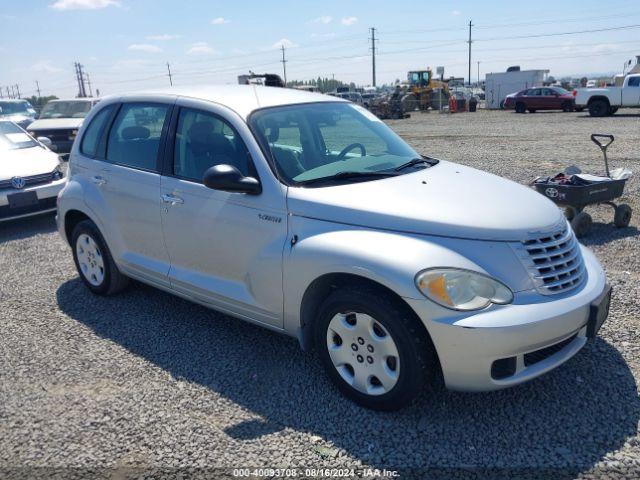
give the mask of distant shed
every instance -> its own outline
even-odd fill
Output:
[[[496,73],[490,73],[486,75],[485,89],[486,101],[486,108],[491,109],[499,109],[502,102],[508,94],[514,93],[527,88],[535,86],[541,86],[545,80],[549,70],[517,70],[513,71]]]

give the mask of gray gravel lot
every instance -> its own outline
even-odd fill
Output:
[[[342,398],[331,386],[313,355],[303,353],[295,340],[244,323],[137,283],[119,296],[104,299],[90,294],[76,276],[69,248],[59,239],[52,216],[0,225],[0,477],[49,477],[56,471],[62,478],[100,476],[107,478],[142,477],[145,469],[155,469],[147,477],[173,476],[175,468],[192,467],[202,476],[221,477],[212,467],[370,467],[403,469],[403,477],[426,478],[425,468],[440,479],[462,476],[461,466],[474,478],[578,478],[640,478],[639,400],[636,382],[640,375],[640,232],[640,111],[624,111],[612,118],[592,119],[584,114],[540,113],[523,115],[483,111],[473,114],[416,114],[410,119],[388,123],[422,153],[471,165],[526,183],[537,175],[552,174],[573,163],[588,171],[602,171],[601,152],[587,138],[591,132],[612,133],[618,138],[610,150],[612,166],[629,166],[639,174],[629,183],[625,199],[636,211],[630,227],[618,230],[611,225],[612,211],[604,207],[593,208],[594,230],[583,242],[595,250],[616,292],[609,322],[601,329],[601,336],[561,368],[530,383],[509,390],[482,394],[460,394],[434,388],[408,409],[391,414],[367,411]]]

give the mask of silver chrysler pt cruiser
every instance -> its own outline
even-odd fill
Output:
[[[558,208],[536,192],[510,181],[468,167],[419,155],[376,117],[362,107],[337,98],[287,89],[247,85],[176,89],[110,97],[100,102],[83,124],[71,151],[68,182],[58,197],[59,232],[69,242],[80,277],[89,290],[102,296],[117,293],[132,278],[230,315],[297,337],[303,349],[314,349],[332,380],[345,395],[368,408],[392,410],[410,402],[433,376],[440,375],[449,389],[473,391],[499,389],[530,380],[564,363],[593,338],[608,315],[611,290],[593,253],[578,243]]]

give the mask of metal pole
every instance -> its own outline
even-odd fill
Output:
[[[370,28],[371,34],[371,40],[372,62],[372,86],[376,88],[376,58],[375,60],[376,47],[375,43],[376,41],[375,34],[376,28],[372,27]]]
[[[479,88],[480,84],[480,61],[477,61],[477,85]]]
[[[41,97],[41,93],[38,80],[35,81],[37,89],[38,97],[39,98]]]
[[[170,65],[168,61],[167,63],[168,75],[170,82],[170,86],[173,86],[172,80],[172,76],[170,68]]]
[[[281,61],[283,65],[283,69],[284,81],[285,87],[287,84],[286,65],[285,53],[285,49],[284,45],[281,45],[282,55],[282,59]]]
[[[471,77],[471,54],[472,34],[472,27],[473,25],[471,19],[469,22],[469,38],[468,42],[469,48],[468,72],[469,86],[472,82]]]

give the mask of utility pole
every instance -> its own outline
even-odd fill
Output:
[[[9,88],[9,86],[7,86],[6,89],[7,94],[7,98],[12,98]]]
[[[19,88],[19,84],[14,85],[16,86],[17,97],[16,98],[20,99],[21,97]]]
[[[170,65],[168,61],[166,64],[167,65],[169,81],[170,81],[170,86],[173,86],[172,79],[172,74],[170,69]]]
[[[372,86],[375,87],[376,85],[376,63],[375,58],[376,50],[376,46],[375,42],[376,42],[375,34],[376,28],[372,27],[370,29],[371,35],[370,39],[371,41],[372,63]]]
[[[92,97],[93,97],[93,94],[91,84],[90,77],[88,73],[85,73],[86,77],[89,90],[89,96]]]
[[[38,80],[36,80],[35,82],[36,84],[37,89],[36,87],[36,89],[38,94],[38,98],[41,98],[41,91],[40,89]]]
[[[85,83],[84,74],[82,70],[82,65],[78,62],[76,62],[75,65],[77,81],[78,81],[78,89],[79,87],[78,96],[80,98],[87,98]]]
[[[477,85],[479,88],[480,84],[480,61],[477,61]]]
[[[283,65],[284,83],[286,88],[287,82],[286,67],[285,50],[284,43],[282,46],[281,44],[282,55],[282,59],[281,61]]]
[[[470,85],[472,81],[471,78],[471,55],[472,35],[472,27],[473,25],[471,19],[469,22],[469,39],[467,43],[468,43],[469,54],[468,67],[468,75],[469,83]]]

